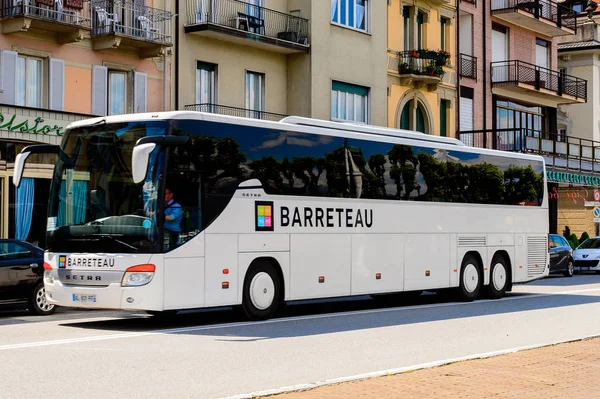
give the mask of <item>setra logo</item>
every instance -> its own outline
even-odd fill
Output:
[[[255,201],[255,231],[274,231],[274,209],[273,202],[267,201]]]
[[[59,256],[59,260],[58,265],[59,268],[65,268],[66,266],[66,256]]]

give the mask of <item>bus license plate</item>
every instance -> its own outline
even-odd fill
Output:
[[[73,294],[72,297],[73,302],[88,303],[95,303],[96,301],[96,295],[89,295]]]

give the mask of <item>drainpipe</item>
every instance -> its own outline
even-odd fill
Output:
[[[179,29],[180,0],[175,0],[175,55],[173,62],[175,68],[174,73],[174,80],[173,84],[175,85],[175,105],[174,109],[179,111],[179,63],[178,59],[181,46],[179,36],[180,36]]]
[[[482,0],[483,20],[483,58],[483,130],[485,131],[487,128],[487,72],[487,34],[486,36],[487,29],[486,6],[487,0]],[[487,136],[484,132],[484,141]]]
[[[460,139],[460,78],[461,80],[460,71],[460,67],[461,63],[460,56],[460,48],[459,44],[460,38],[460,0],[458,4],[456,16],[456,55],[455,53],[457,73],[456,78],[456,92],[457,94],[455,104],[456,108],[455,125],[456,135],[455,133],[455,138]]]

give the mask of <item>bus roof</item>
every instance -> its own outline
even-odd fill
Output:
[[[159,112],[126,114],[97,117],[72,122],[66,128],[79,128],[103,122],[110,123],[118,123],[154,120],[189,119],[215,121],[227,123],[238,123],[244,125],[256,124],[257,126],[276,129],[291,125],[297,128],[301,126],[353,133],[391,137],[416,141],[437,143],[449,146],[457,146],[474,150],[481,153],[500,153],[504,156],[526,159],[539,159],[545,163],[544,158],[539,155],[509,152],[468,146],[458,139],[430,135],[420,132],[356,123],[331,121],[295,116],[285,117],[278,121],[273,121],[195,111],[163,111]]]

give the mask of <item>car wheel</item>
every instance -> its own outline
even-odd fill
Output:
[[[478,260],[472,255],[467,255],[463,260],[461,267],[460,278],[458,293],[462,300],[467,301],[472,301],[478,298],[482,283],[481,265]]]
[[[39,282],[35,287],[28,301],[28,308],[31,313],[38,315],[50,315],[56,311],[57,306],[48,303],[46,299],[45,288],[43,282]]]
[[[265,320],[275,315],[282,301],[281,280],[274,266],[267,262],[259,262],[252,266],[247,274],[244,282],[242,306],[247,317],[253,320]]]
[[[486,286],[486,290],[489,297],[495,299],[501,298],[505,293],[509,283],[508,278],[509,275],[507,263],[503,256],[495,255],[492,260],[492,264],[490,274],[490,281],[488,286]]]
[[[565,277],[572,277],[574,273],[574,267],[573,260],[571,259],[569,259],[568,265],[566,270],[563,273]]]

